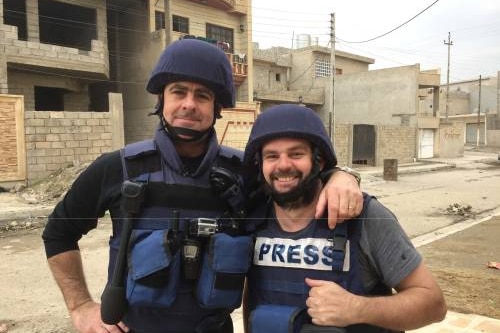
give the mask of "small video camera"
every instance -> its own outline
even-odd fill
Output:
[[[189,232],[190,236],[203,237],[208,237],[216,233],[219,229],[219,224],[217,219],[209,218],[197,218],[189,221]]]

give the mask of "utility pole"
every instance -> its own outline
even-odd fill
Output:
[[[329,133],[330,141],[334,142],[335,134],[335,100],[334,102],[335,96],[335,74],[336,70],[335,65],[335,13],[331,13],[330,42],[331,47],[330,62],[330,69],[331,73],[330,88],[329,111],[329,117],[328,121],[329,125]]]
[[[480,118],[481,100],[481,81],[482,83],[481,74],[479,77],[479,99],[478,103],[477,120],[477,124],[476,143],[476,148],[480,147],[479,146],[480,136]]]
[[[447,79],[446,96],[445,115],[445,120],[448,121],[449,101],[449,83],[450,63],[450,48],[453,44],[453,42],[449,39],[451,39],[450,32],[448,32],[448,41],[444,40],[444,44],[448,46],[448,53],[447,72]]]

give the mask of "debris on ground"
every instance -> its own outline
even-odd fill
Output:
[[[463,206],[457,203],[452,203],[454,204],[450,204],[446,210],[446,213],[449,214],[458,215],[466,217],[470,217],[474,215],[472,212],[472,208],[471,205],[469,205]]]
[[[37,229],[44,226],[46,222],[47,218],[46,216],[39,216],[33,217],[26,218],[21,221],[14,220],[7,223],[0,224],[0,238],[5,232],[24,230],[30,230]],[[0,333],[2,333],[1,329]]]
[[[488,269],[489,268],[500,269],[500,262],[489,261],[487,264]]]
[[[32,185],[28,187],[23,187],[15,189],[15,191],[22,199],[31,204],[35,204],[48,203],[58,201],[63,197],[75,179],[90,163],[84,163],[86,164],[71,165],[66,168],[60,169],[47,177],[37,181]]]

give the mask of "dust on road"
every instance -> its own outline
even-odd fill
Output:
[[[500,319],[500,270],[487,267],[487,261],[500,261],[500,217],[498,216],[457,233],[419,248],[419,250],[428,266],[436,277],[445,295],[449,309],[461,313],[477,314]]]

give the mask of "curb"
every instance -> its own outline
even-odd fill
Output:
[[[403,165],[399,166],[397,173],[398,175],[411,174],[421,173],[435,171],[447,170],[451,169],[456,168],[456,165],[452,163],[448,164],[449,163],[430,163],[428,164],[407,166]],[[383,170],[378,169],[374,170],[358,170],[362,176],[364,174],[377,177],[383,177]]]

